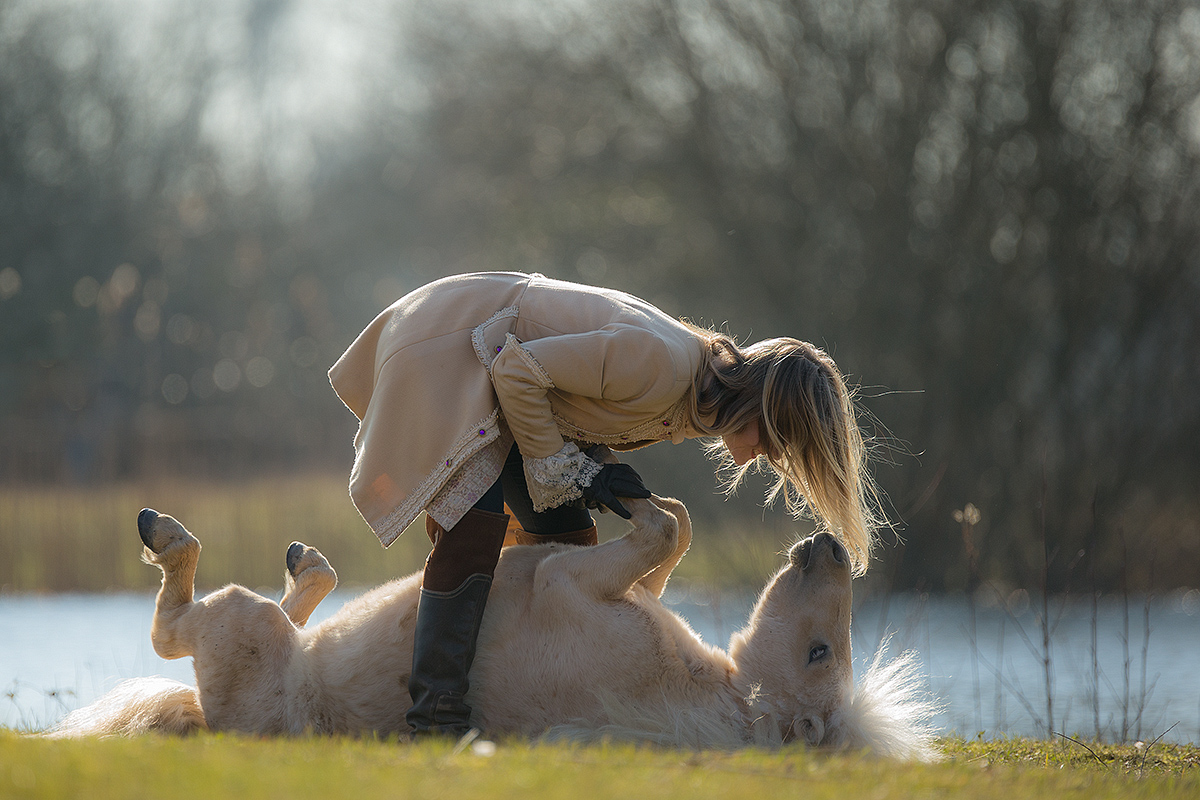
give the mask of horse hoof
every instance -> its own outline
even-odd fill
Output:
[[[157,552],[152,545],[153,529],[159,515],[155,510],[148,508],[144,508],[139,514],[137,520],[139,535],[145,546],[155,552]]]
[[[286,554],[286,563],[288,572],[295,578],[296,576],[296,571],[300,561],[304,554],[306,547],[303,543],[297,541],[290,544]]]

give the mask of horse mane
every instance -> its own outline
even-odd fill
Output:
[[[891,637],[880,643],[865,673],[857,681],[849,702],[832,716],[829,734],[836,746],[854,749],[865,749],[885,758],[930,762],[939,760],[940,755],[935,746],[937,729],[932,720],[942,707],[926,690],[918,653],[909,650],[885,662],[884,656]]]

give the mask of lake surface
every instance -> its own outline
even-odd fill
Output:
[[[1149,638],[1144,623],[1147,607],[1142,599],[1103,599],[1095,616],[1097,633],[1093,651],[1091,601],[1052,601],[1050,657],[1053,730],[1092,737],[1098,728],[1105,739],[1151,740],[1164,733],[1164,741],[1200,743],[1200,592],[1191,590],[1149,602]],[[945,706],[937,721],[944,731],[969,735],[1045,735],[1047,708],[1041,632],[1036,608],[977,608],[972,638],[970,609],[962,598],[900,596],[862,601],[855,609],[853,643],[858,674],[882,637],[890,635],[889,653],[912,649],[919,652],[931,693]],[[167,662],[154,654],[149,638],[154,596],[139,594],[0,596],[0,726],[24,729],[45,728],[69,711],[90,702],[124,678],[159,674],[195,685],[190,658]],[[745,623],[754,596],[673,589],[666,599],[708,643],[727,645],[730,634]],[[327,618],[357,591],[337,591],[320,605],[309,624]]]

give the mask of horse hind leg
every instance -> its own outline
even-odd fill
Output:
[[[656,593],[661,590],[677,558],[682,556],[679,546],[679,523],[674,514],[655,503],[659,500],[622,498],[622,502],[631,513],[632,529],[621,537],[593,547],[576,548],[548,557],[538,565],[535,580],[539,588],[547,588],[559,582],[576,588],[594,597],[604,599],[619,599],[636,583],[661,567],[662,572],[646,582],[647,588]]]
[[[193,639],[191,631],[199,605],[194,602],[194,582],[201,546],[197,538],[172,517],[147,508],[138,515],[138,532],[144,545],[142,560],[159,568],[163,573],[162,585],[156,597],[156,608],[151,630],[151,638],[155,651],[164,658],[177,658],[193,654]]]
[[[296,627],[303,627],[319,603],[336,587],[337,581],[336,573],[325,557],[317,549],[294,541],[288,548],[286,556],[285,593],[279,604]]]

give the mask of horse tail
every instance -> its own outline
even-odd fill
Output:
[[[175,735],[185,735],[208,729],[196,688],[161,676],[126,680],[88,706],[72,712],[43,735],[49,738],[76,738],[88,736],[118,735],[129,736],[153,732]]]

